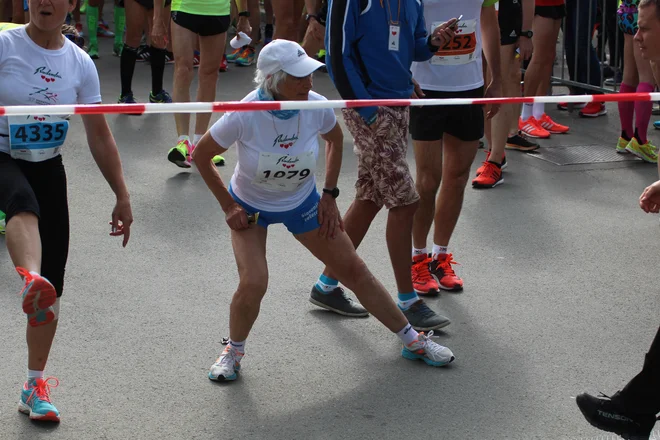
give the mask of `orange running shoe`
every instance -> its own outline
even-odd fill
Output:
[[[484,171],[486,162],[489,161],[490,155],[490,151],[486,151],[486,158],[483,164],[478,168],[476,172],[476,176],[479,176]],[[503,170],[507,167],[507,163],[506,156],[504,153],[500,169]]]
[[[442,254],[437,256],[435,260],[431,261],[430,268],[431,273],[436,279],[440,288],[449,291],[461,291],[463,288],[463,280],[455,274],[452,265],[460,264],[453,260],[453,254]]]
[[[519,130],[529,137],[538,138],[546,138],[550,137],[550,132],[540,126],[539,122],[531,115],[526,121],[523,121],[522,118],[519,118]]]
[[[439,287],[437,282],[430,272],[430,267],[431,259],[426,253],[421,255],[417,255],[413,257],[412,272],[412,276],[413,288],[418,295],[432,296],[439,295]]]
[[[502,183],[503,183],[502,172],[501,167],[498,167],[494,162],[485,161],[480,169],[483,171],[472,181],[473,188],[492,188]]]
[[[545,112],[538,122],[540,126],[547,131],[552,134],[561,134],[565,133],[569,131],[569,127],[557,123],[552,120]]]
[[[23,302],[22,305],[23,310],[28,316],[28,321],[29,325],[34,327],[48,324],[53,321],[55,317],[53,307],[57,299],[57,294],[53,285],[45,278],[37,274],[33,274],[21,267],[16,267],[17,272],[24,278],[25,284],[21,292]]]

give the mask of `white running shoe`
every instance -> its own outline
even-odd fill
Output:
[[[429,365],[438,367],[447,365],[455,360],[455,356],[450,349],[432,341],[433,331],[431,331],[426,335],[420,332],[418,340],[402,348],[402,356],[407,359],[414,360],[420,359]]]
[[[216,381],[231,381],[236,380],[238,371],[240,370],[240,362],[244,354],[234,349],[231,345],[227,345],[222,353],[212,366],[208,374],[209,379]]]

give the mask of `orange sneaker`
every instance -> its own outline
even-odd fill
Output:
[[[27,270],[20,267],[16,267],[17,272],[24,278],[25,284],[21,292],[23,312],[28,315],[28,322],[30,326],[39,326],[48,324],[53,321],[55,317],[53,307],[57,299],[57,294],[53,285],[45,278],[40,275],[31,273]]]
[[[453,254],[443,254],[437,256],[437,258],[431,262],[430,267],[431,274],[438,280],[438,284],[441,289],[449,291],[461,291],[463,288],[463,280],[455,274],[452,265],[458,264],[453,258]]]
[[[488,160],[489,162],[490,155],[490,151],[486,151],[486,158],[483,164],[478,168],[476,172],[476,176],[478,176],[483,173],[483,172],[485,168],[485,164]],[[507,163],[506,156],[504,153],[500,169],[503,170],[507,167]]]
[[[426,254],[413,256],[412,275],[413,288],[418,295],[423,295],[427,296],[439,294],[439,287],[437,282],[430,272],[430,268],[431,258]]]
[[[552,120],[545,112],[538,122],[540,126],[547,131],[552,134],[561,134],[565,133],[569,131],[569,127],[557,123]]]
[[[502,172],[501,167],[499,167],[494,163],[486,160],[480,168],[481,172],[472,182],[473,188],[492,188],[502,183],[503,183]]]
[[[529,137],[538,138],[546,138],[550,137],[550,132],[540,126],[539,122],[531,115],[526,121],[523,121],[522,118],[519,118],[519,130]]]

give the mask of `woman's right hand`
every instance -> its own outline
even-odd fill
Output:
[[[235,203],[227,210],[226,215],[226,222],[231,229],[237,231],[247,229],[249,226],[247,213],[243,207],[237,203]]]

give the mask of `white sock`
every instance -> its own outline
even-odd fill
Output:
[[[524,103],[522,107],[522,111],[521,116],[522,121],[527,121],[532,115],[533,117],[533,104],[528,103]]]
[[[404,345],[408,346],[409,345],[418,339],[418,332],[408,323],[403,329],[396,333],[399,338],[400,338]]]
[[[44,372],[42,371],[36,370],[32,370],[28,369],[27,372],[27,380],[28,382],[34,379],[39,378],[43,379],[44,375]]]
[[[414,257],[420,255],[424,255],[428,254],[427,248],[420,248],[422,249],[414,248],[413,246],[413,250],[412,255]]]
[[[237,342],[230,339],[229,341],[229,345],[235,349],[237,351],[241,353],[244,353],[245,349],[245,343],[246,341]]]
[[[545,104],[543,103],[533,103],[533,115],[536,120],[540,120],[542,116],[543,116],[545,112],[544,108]]]
[[[188,140],[189,142],[189,136],[187,135],[182,135],[181,137],[180,135],[177,142],[182,142]]]
[[[203,134],[195,134],[193,140],[193,144],[196,145],[197,145],[203,136]]]
[[[448,247],[446,246],[441,246],[434,244],[433,247],[432,254],[432,258],[434,259],[440,254],[447,254],[448,252]]]

